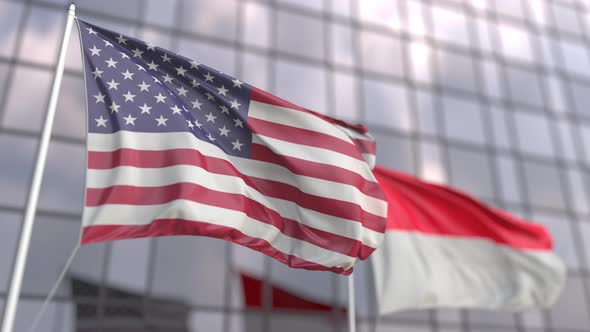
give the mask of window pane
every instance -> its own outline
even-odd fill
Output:
[[[564,262],[567,267],[571,269],[577,269],[580,265],[576,248],[573,236],[574,235],[571,222],[565,216],[558,214],[534,213],[532,216],[532,220],[545,226],[552,236],[554,243],[554,249],[556,253]]]
[[[169,0],[165,1],[157,0],[148,0],[146,4],[144,4],[144,14],[143,18],[147,23],[155,25],[170,26],[174,25],[176,10],[179,0]]]
[[[507,57],[527,61],[534,61],[534,59],[528,32],[522,28],[516,26],[503,24],[499,26],[498,31],[500,37],[502,54]]]
[[[500,99],[504,97],[498,74],[499,72],[498,66],[496,62],[485,60],[483,60],[479,63],[482,67],[485,83],[485,94],[489,97],[496,98]]]
[[[575,81],[569,81],[569,87],[572,96],[575,112],[582,116],[586,117],[590,117],[590,85],[583,84],[574,82]]]
[[[354,66],[354,58],[353,35],[353,31],[350,26],[338,24],[330,24],[331,44],[331,60],[336,63],[347,66]]]
[[[447,182],[447,178],[442,154],[442,150],[439,145],[426,142],[421,142],[420,147],[420,152],[421,160],[419,175],[422,178],[427,181],[444,184]]]
[[[460,140],[480,144],[484,144],[485,140],[483,124],[483,115],[480,105],[473,101],[447,96],[443,96],[443,105],[445,124],[445,133],[448,138]]]
[[[210,67],[233,76],[235,71],[235,49],[227,47],[214,45],[209,43],[181,38],[179,41],[178,53],[179,53],[188,58],[202,63]]]
[[[183,9],[181,15],[181,20],[179,27],[184,30],[190,32],[197,33],[234,41],[236,37],[236,0],[219,0],[213,1],[197,0],[195,1],[183,1]]]
[[[421,83],[428,84],[432,83],[432,71],[433,69],[431,64],[432,58],[432,52],[430,46],[424,42],[418,41],[414,41],[409,44],[408,50],[409,54],[409,60],[411,67],[411,72],[413,80]]]
[[[124,1],[114,0],[105,0],[99,1],[85,0],[78,3],[79,9],[85,10],[83,12],[87,11],[101,13],[113,16],[116,16],[126,18],[137,19],[139,18],[141,1],[139,0]]]
[[[406,138],[387,136],[377,134],[375,136],[377,143],[377,164],[411,174],[415,174],[414,152],[411,140]]]
[[[360,19],[364,21],[376,24],[379,24],[392,29],[397,30],[401,27],[401,21],[399,15],[399,7],[397,1],[385,0],[374,0],[372,1],[363,1],[360,5]]]
[[[0,265],[0,292],[6,292],[9,282],[13,263],[18,243],[19,234],[21,226],[22,218],[20,214],[0,212],[0,261],[5,262]]]
[[[0,158],[0,169],[3,169],[0,173],[0,183],[2,183],[2,190],[0,190],[0,204],[4,205],[22,207],[25,205],[25,198],[28,191],[30,182],[29,179],[32,173],[36,143],[33,139],[21,139],[4,134],[0,134],[0,155],[5,156],[11,156],[8,158]]]
[[[413,127],[408,102],[407,90],[400,85],[390,83],[381,81],[370,81],[368,80],[364,82],[365,103],[364,108],[366,115],[366,119],[369,124],[374,124],[380,126],[386,126],[396,128],[405,131],[410,131]]]
[[[511,99],[515,102],[543,108],[543,96],[541,92],[540,81],[536,72],[513,67],[507,67],[507,73]]]
[[[287,12],[279,11],[277,20],[278,26],[277,34],[278,44],[278,49],[282,51],[291,53],[307,57],[312,57],[318,59],[324,59],[323,23],[317,19],[297,14],[292,14]]]
[[[554,12],[555,16],[555,22],[559,30],[569,33],[578,35],[581,34],[582,30],[578,20],[578,16],[576,10],[568,6],[563,6],[558,4],[552,3],[552,8]]]
[[[54,132],[60,135],[84,139],[86,134],[86,129],[84,124],[86,120],[85,109],[85,94],[84,83],[82,77],[77,76],[65,75],[62,82],[62,91],[65,93],[61,93],[58,102],[56,115],[54,125]]]
[[[563,40],[560,43],[561,49],[561,53],[564,59],[564,63],[559,64],[561,68],[567,71],[572,75],[579,75],[590,76],[590,60],[588,57],[585,47],[581,44]]]
[[[529,113],[518,112],[513,115],[516,122],[518,140],[518,147],[523,152],[542,155],[548,157],[553,157],[555,153],[550,134],[549,124],[547,118],[543,116]]]
[[[277,94],[286,99],[300,106],[309,108],[315,111],[322,112],[326,112],[326,75],[325,71],[322,67],[308,66],[293,62],[282,61],[278,61],[276,69],[276,80]]]
[[[357,92],[358,88],[357,83],[357,78],[354,76],[349,74],[338,72],[334,72],[332,82],[333,82],[334,104],[330,111],[331,114],[338,118],[355,121],[360,121],[359,116],[359,112],[357,102]]]
[[[512,203],[518,204],[522,203],[521,193],[518,185],[519,183],[517,175],[515,161],[511,158],[506,156],[500,155],[496,159],[496,166],[498,171],[500,191],[502,195],[502,199],[507,202]]]
[[[511,16],[517,18],[525,18],[524,12],[524,8],[523,4],[521,0],[494,0],[495,4],[495,8],[498,13],[508,16]]]
[[[451,147],[449,153],[451,168],[451,172],[450,176],[452,184],[460,189],[477,197],[482,198],[493,198],[492,182],[489,157],[483,153]]]
[[[561,295],[556,303],[551,310],[551,321],[554,328],[586,329],[590,324],[590,320],[588,314],[588,305],[584,296],[585,292],[581,279],[573,277],[568,277]]]
[[[268,47],[270,44],[270,24],[271,10],[266,6],[257,3],[245,2],[243,5],[243,11],[241,14],[244,19],[243,27],[242,42],[248,44],[264,47]]]
[[[419,90],[415,92],[417,101],[417,113],[419,129],[422,132],[433,135],[438,135],[438,129],[436,113],[434,109],[434,98],[432,94],[427,91]]]
[[[250,84],[264,90],[269,90],[268,81],[269,77],[268,73],[269,67],[269,59],[265,56],[258,55],[253,53],[243,52],[241,60],[243,65],[241,65],[242,71],[240,74],[241,79]]]
[[[586,214],[590,212],[590,207],[588,201],[588,197],[586,187],[590,183],[586,175],[580,170],[576,168],[571,168],[567,170],[567,177],[569,185],[570,195],[573,201],[573,207],[575,211],[582,214]]]
[[[2,38],[0,38],[0,55],[8,57],[12,56],[14,49],[18,29],[17,28],[23,16],[24,6],[22,3],[14,2],[8,2],[2,1],[0,4],[0,31],[2,31]]]
[[[451,43],[458,44],[462,46],[469,46],[467,22],[466,18],[464,14],[456,11],[440,7],[432,6],[432,14],[434,26],[434,38]]]
[[[507,149],[511,148],[510,137],[507,124],[507,112],[503,109],[495,107],[491,107],[490,111],[492,119],[493,143],[498,147],[506,148]]]
[[[34,130],[39,130],[43,119],[43,115],[46,109],[51,79],[51,72],[28,68],[23,66],[17,66],[9,92],[6,103],[4,125],[18,128]],[[35,98],[30,98],[31,91],[35,91]]]
[[[524,173],[528,195],[530,202],[533,206],[554,208],[559,209],[564,209],[565,207],[558,171],[553,165],[543,164],[536,162],[524,161]]]
[[[370,32],[362,30],[360,39],[361,43],[361,53],[363,69],[377,73],[394,75],[399,77],[403,77],[402,54],[402,45],[398,39],[393,37]]]
[[[19,58],[23,60],[46,64],[53,64],[57,57],[58,49],[64,27],[65,16],[61,10],[56,11],[33,7],[27,21],[20,51]]]
[[[320,0],[280,0],[277,2],[282,3],[298,6],[320,11],[324,9],[324,1]]]
[[[453,52],[444,51],[440,49],[436,51],[437,55],[438,63],[439,80],[438,84],[445,87],[450,87],[474,93],[476,90],[476,83],[473,63],[473,59],[468,56]]]
[[[112,243],[109,262],[107,280],[108,283],[138,293],[146,293],[147,276],[152,271],[148,271],[150,257],[149,256],[152,239],[143,239],[134,239],[122,241],[116,241]]]

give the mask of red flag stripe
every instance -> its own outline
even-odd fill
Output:
[[[111,241],[122,239],[177,235],[202,235],[221,239],[249,247],[274,258],[288,266],[313,270],[326,270],[345,275],[352,273],[352,269],[345,270],[339,267],[329,267],[302,259],[296,256],[287,254],[277,250],[266,241],[259,238],[247,236],[240,231],[234,228],[206,223],[192,220],[176,219],[158,219],[147,225],[135,225],[131,226],[111,225],[107,225],[87,226],[83,228],[82,237],[82,243],[85,244],[96,242]]]
[[[392,207],[388,211],[388,221],[387,226],[388,230],[410,231],[443,236],[451,236],[488,239],[497,243],[520,249],[552,250],[552,242],[550,236],[544,227],[519,219],[501,211],[488,207],[465,194],[449,188],[424,182],[413,177],[376,166],[374,172]]]
[[[287,141],[298,144],[327,149],[340,153],[359,160],[363,160],[361,153],[356,149],[354,144],[342,140],[333,136],[310,130],[284,125],[250,117],[248,120],[248,126],[259,135],[265,136]]]

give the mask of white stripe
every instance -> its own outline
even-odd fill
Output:
[[[564,283],[565,267],[558,257],[549,251],[518,250],[511,247],[498,245],[487,239],[429,235],[415,232],[387,231],[382,246],[371,255],[379,307],[379,311],[383,314],[399,310],[440,307],[471,307],[519,310],[534,306],[549,306],[556,301]]]
[[[280,155],[290,156],[296,158],[327,165],[340,167],[356,173],[368,181],[372,182],[376,182],[372,173],[366,162],[360,160],[340,153],[332,150],[293,143],[286,141],[260,135],[254,134],[252,138],[253,144],[258,144],[263,145],[269,148],[274,152]]]
[[[87,188],[105,188],[117,185],[127,185],[139,187],[159,187],[182,182],[195,183],[209,189],[222,192],[242,195],[260,203],[284,217],[308,226],[353,239],[358,239],[367,245],[376,248],[381,242],[383,234],[363,227],[361,223],[356,221],[340,218],[310,210],[301,207],[291,201],[268,197],[246,184],[243,179],[233,176],[210,173],[200,167],[183,165],[162,168],[148,169],[123,166],[107,170],[99,170],[89,169],[87,175]]]
[[[89,222],[93,220],[93,225],[128,225],[132,226],[149,224],[153,219],[176,219],[193,220],[237,229],[248,236],[266,240],[276,249],[286,254],[294,255],[305,260],[329,267],[339,267],[347,269],[352,266],[356,259],[287,236],[275,227],[250,218],[242,212],[212,206],[184,200],[177,200],[170,203],[159,205],[142,206],[128,205],[104,205],[96,208],[86,207],[84,211],[84,226],[90,226]]]
[[[334,125],[315,115],[301,111],[274,105],[259,102],[255,101],[251,101],[248,112],[248,116],[254,118],[289,126],[313,131],[335,137],[347,142],[352,143],[351,139]]]
[[[122,148],[127,148],[139,150],[153,150],[157,151],[171,149],[194,149],[207,156],[223,159],[231,163],[244,175],[281,182],[295,186],[309,194],[360,204],[365,211],[381,216],[387,216],[387,202],[382,200],[371,197],[363,193],[357,188],[351,185],[295,174],[283,167],[272,163],[261,162],[243,158],[229,156],[215,145],[196,139],[191,133],[140,133],[122,131],[112,134],[99,134],[89,133],[87,142],[89,151],[110,152]]]

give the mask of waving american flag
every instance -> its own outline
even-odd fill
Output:
[[[349,274],[356,259],[366,259],[382,241],[387,211],[386,200],[371,170],[374,163],[375,143],[362,126],[354,126],[301,108],[211,68],[150,44],[79,20],[84,59],[88,113],[88,164],[82,242],[87,243],[139,237],[174,235],[204,235],[229,240],[266,254],[293,267]]]

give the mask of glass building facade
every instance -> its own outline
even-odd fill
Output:
[[[360,310],[359,331],[441,331],[590,331],[590,0],[145,0],[76,1],[80,18],[156,44],[206,64],[298,104],[343,119],[366,124],[378,140],[378,163],[463,190],[488,203],[544,225],[553,233],[556,250],[568,267],[567,282],[559,302],[550,310],[533,310],[518,314],[494,311],[445,309],[407,312],[377,317],[374,310]],[[331,311],[273,310],[270,286],[264,286],[262,305],[258,308],[245,307],[235,264],[237,247],[215,239],[183,237],[133,240],[82,247],[70,272],[37,331],[323,331],[346,331],[345,320],[337,306]],[[0,235],[0,308],[5,298],[37,146],[65,19],[66,2],[59,0],[0,0]],[[78,36],[73,32],[67,59],[66,69],[15,330],[25,331],[78,240],[83,192],[85,160],[85,101]],[[298,276],[332,291],[335,304],[346,297],[344,279],[330,274],[298,271]],[[261,267],[263,281],[282,268],[264,257]],[[359,303],[371,303],[370,292],[359,294]]]

